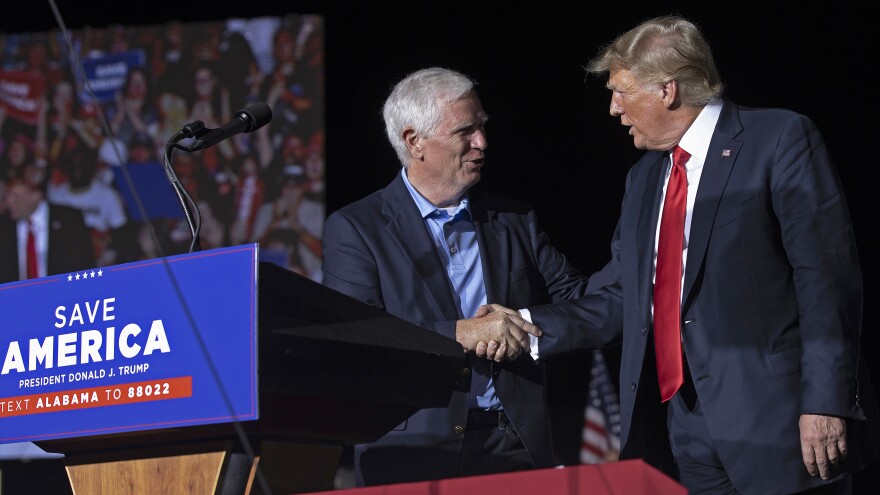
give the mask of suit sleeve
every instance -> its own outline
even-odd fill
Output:
[[[790,122],[782,132],[774,159],[772,190],[772,204],[779,223],[784,250],[792,267],[799,314],[798,322],[802,347],[802,412],[859,418],[862,414],[856,404],[858,362],[862,312],[862,279],[854,235],[842,187],[823,139],[813,122],[803,116]]]
[[[328,217],[324,225],[322,279],[324,285],[381,310],[392,313],[387,306],[383,295],[380,272],[381,268],[376,260],[376,256],[372,253],[370,245],[352,220],[338,211]],[[395,315],[422,327],[443,335],[454,340],[456,321],[442,321],[438,322],[414,321],[401,313]]]
[[[589,278],[580,271],[552,244],[548,234],[539,224],[535,213],[532,209],[527,216],[533,252],[535,253],[536,263],[544,279],[544,285],[552,301],[557,301],[576,298],[582,296],[586,293]]]
[[[322,267],[323,275],[322,284],[384,311],[385,306],[380,287],[378,269],[375,259],[371,254],[367,244],[354,224],[346,217],[337,213],[329,215],[324,227],[323,248],[324,258]]]
[[[63,226],[61,238],[53,242],[50,234],[50,248],[53,252],[49,256],[49,270],[50,274],[62,273],[76,271],[94,267],[96,263],[90,230],[85,223],[83,212],[76,208],[54,205],[53,210]]]
[[[581,288],[583,294],[571,299],[528,308],[531,319],[544,333],[539,340],[539,357],[543,360],[571,352],[592,349],[599,349],[607,346],[619,344],[622,340],[623,322],[623,290],[621,282],[620,247],[620,219],[611,240],[611,259],[601,270],[589,276],[586,286]],[[627,175],[625,191],[629,192],[632,170]],[[626,203],[626,192],[622,202]]]
[[[623,320],[622,291],[617,273],[618,267],[617,259],[611,259],[604,268],[590,277],[589,284],[589,291],[580,297],[528,308],[532,322],[542,329],[543,334],[539,341],[539,355],[542,360],[572,352],[590,349],[598,349],[621,342]]]

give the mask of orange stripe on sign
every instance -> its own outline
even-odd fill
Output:
[[[0,399],[0,418],[81,409],[92,408],[192,397],[192,376],[171,378],[111,385],[5,398]]]

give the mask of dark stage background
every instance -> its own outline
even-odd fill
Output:
[[[582,68],[604,43],[647,17],[678,12],[699,24],[710,41],[730,98],[743,105],[787,107],[811,116],[822,129],[845,186],[861,254],[865,291],[863,347],[876,384],[879,380],[872,336],[878,320],[877,264],[871,228],[875,208],[876,129],[868,127],[877,120],[877,28],[865,11],[841,2],[800,2],[785,8],[773,2],[671,2],[663,6],[653,2],[538,2],[518,8],[506,3],[446,2],[430,3],[327,1],[277,2],[102,2],[57,2],[68,29],[160,23],[173,19],[188,21],[279,15],[289,12],[323,14],[325,21],[327,211],[332,211],[389,183],[399,166],[385,137],[379,109],[392,84],[414,69],[436,65],[457,69],[477,79],[480,97],[490,117],[487,130],[490,147],[482,184],[489,189],[530,200],[555,243],[585,272],[596,270],[605,263],[627,171],[640,154],[619,122],[608,115],[609,94],[602,80],[586,79]],[[553,364],[551,398],[555,406],[562,450],[576,457],[588,370],[582,355]],[[7,33],[58,29],[49,3],[33,0],[6,7],[0,19],[0,32]],[[856,480],[860,490],[877,484],[876,466]]]

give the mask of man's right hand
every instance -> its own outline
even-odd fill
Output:
[[[529,335],[540,336],[542,331],[536,326],[522,318],[517,311],[495,304],[481,306],[474,318],[458,321],[456,325],[456,340],[461,343],[465,350],[475,352],[478,356],[499,362],[506,360],[514,360],[523,352],[530,352],[530,340]]]

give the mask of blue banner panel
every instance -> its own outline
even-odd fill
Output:
[[[135,192],[141,201],[149,220],[162,219],[176,219],[183,218],[183,211],[165,170],[162,164],[153,161],[142,163],[128,163],[127,171],[137,191],[132,191],[121,167],[117,166],[111,167],[114,175],[113,183],[123,198],[127,214],[131,221],[139,222],[144,221],[143,217],[135,199]]]
[[[0,285],[0,357],[0,444],[258,419],[257,362],[257,244],[228,247]]]
[[[96,100],[101,103],[108,103],[113,102],[117,91],[123,88],[128,73],[131,68],[143,66],[146,62],[145,52],[141,49],[105,54],[93,57],[89,57],[82,60],[83,71],[94,96],[94,100],[85,89],[85,84],[79,99],[83,102],[90,102]]]

